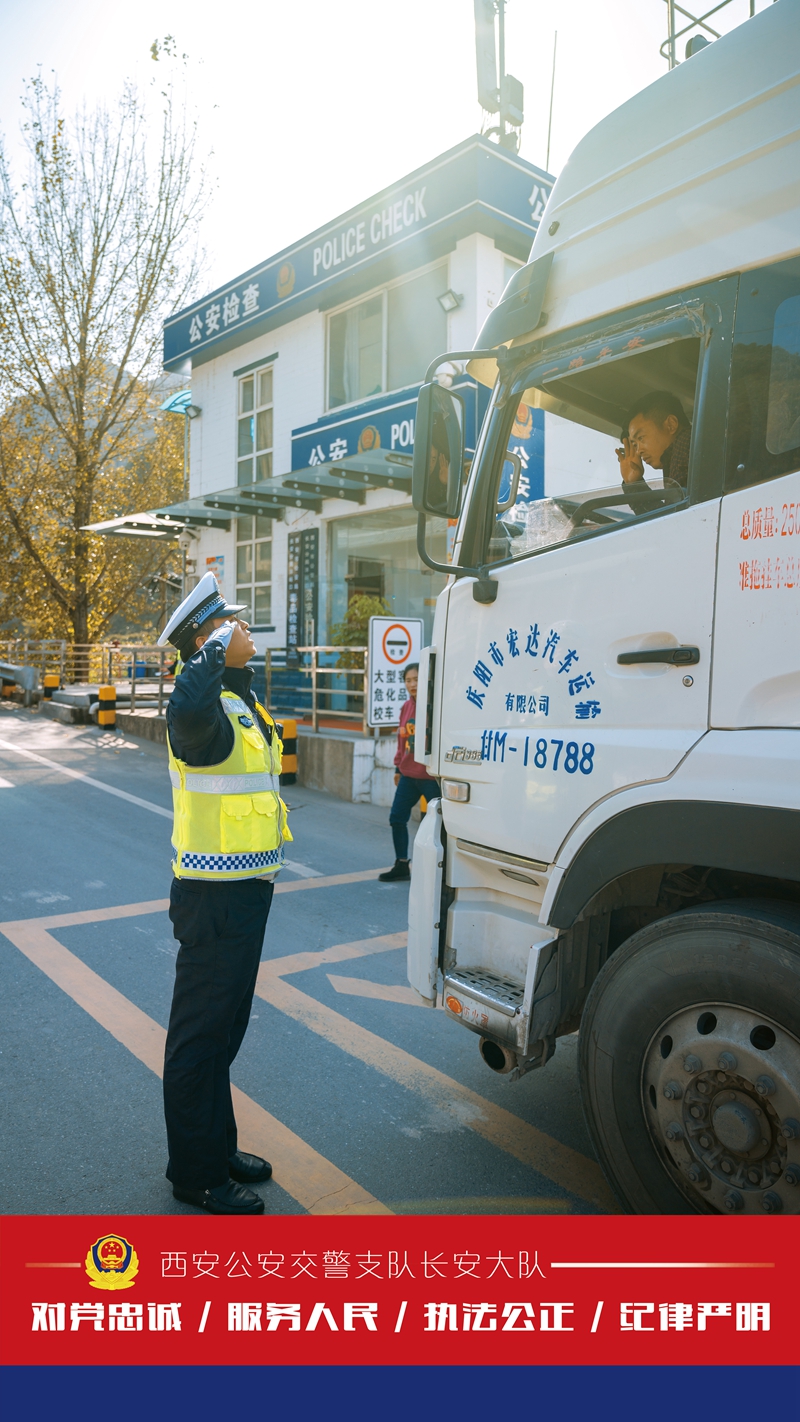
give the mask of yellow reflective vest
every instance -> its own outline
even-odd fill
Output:
[[[221,881],[273,875],[284,864],[283,844],[293,839],[287,824],[287,810],[279,794],[282,745],[275,730],[270,746],[264,738],[246,701],[223,689],[220,700],[234,730],[234,747],[225,762],[207,767],[191,767],[175,757],[167,737],[174,809],[173,846],[173,870],[176,877]],[[275,724],[261,705],[258,709],[267,724]]]

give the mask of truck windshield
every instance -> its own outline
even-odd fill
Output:
[[[662,325],[655,330],[656,341],[625,331],[625,344],[634,346],[631,355],[616,354],[614,344],[597,341],[584,347],[584,354],[569,352],[543,369],[543,360],[518,376],[504,411],[495,417],[505,422],[499,447],[513,457],[498,461],[481,494],[495,500],[497,513],[489,533],[486,561],[493,563],[528,555],[575,538],[611,530],[654,512],[683,503],[688,495],[692,419],[701,342],[685,321],[671,321],[672,331]]]

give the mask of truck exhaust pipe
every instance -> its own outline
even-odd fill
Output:
[[[513,1071],[518,1065],[518,1060],[515,1053],[491,1039],[481,1036],[479,1043],[479,1049],[482,1059],[489,1068],[497,1074],[507,1074]]]

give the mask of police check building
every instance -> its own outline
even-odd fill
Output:
[[[514,272],[526,261],[552,181],[544,172],[482,137],[474,137],[176,315],[164,325],[164,368],[184,376],[197,417],[192,419],[189,499],[153,512],[177,521],[192,535],[188,557],[191,578],[214,571],[227,598],[247,606],[258,652],[303,646],[328,642],[330,626],[344,616],[349,599],[360,593],[384,597],[395,615],[422,618],[429,636],[436,597],[446,580],[421,564],[416,549],[416,519],[410,496],[416,398],[429,361],[445,350],[468,349]],[[466,397],[466,449],[471,452],[489,394],[456,363],[445,377]],[[520,433],[520,453],[534,487],[542,459],[543,414],[537,410]],[[443,519],[431,532],[443,559],[447,557],[448,526]]]

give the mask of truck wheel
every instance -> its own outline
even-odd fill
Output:
[[[580,1043],[581,1090],[587,1123],[603,1169],[628,1213],[800,1213],[800,910],[790,903],[739,901],[686,910],[640,930],[610,958],[595,981],[583,1012]]]

